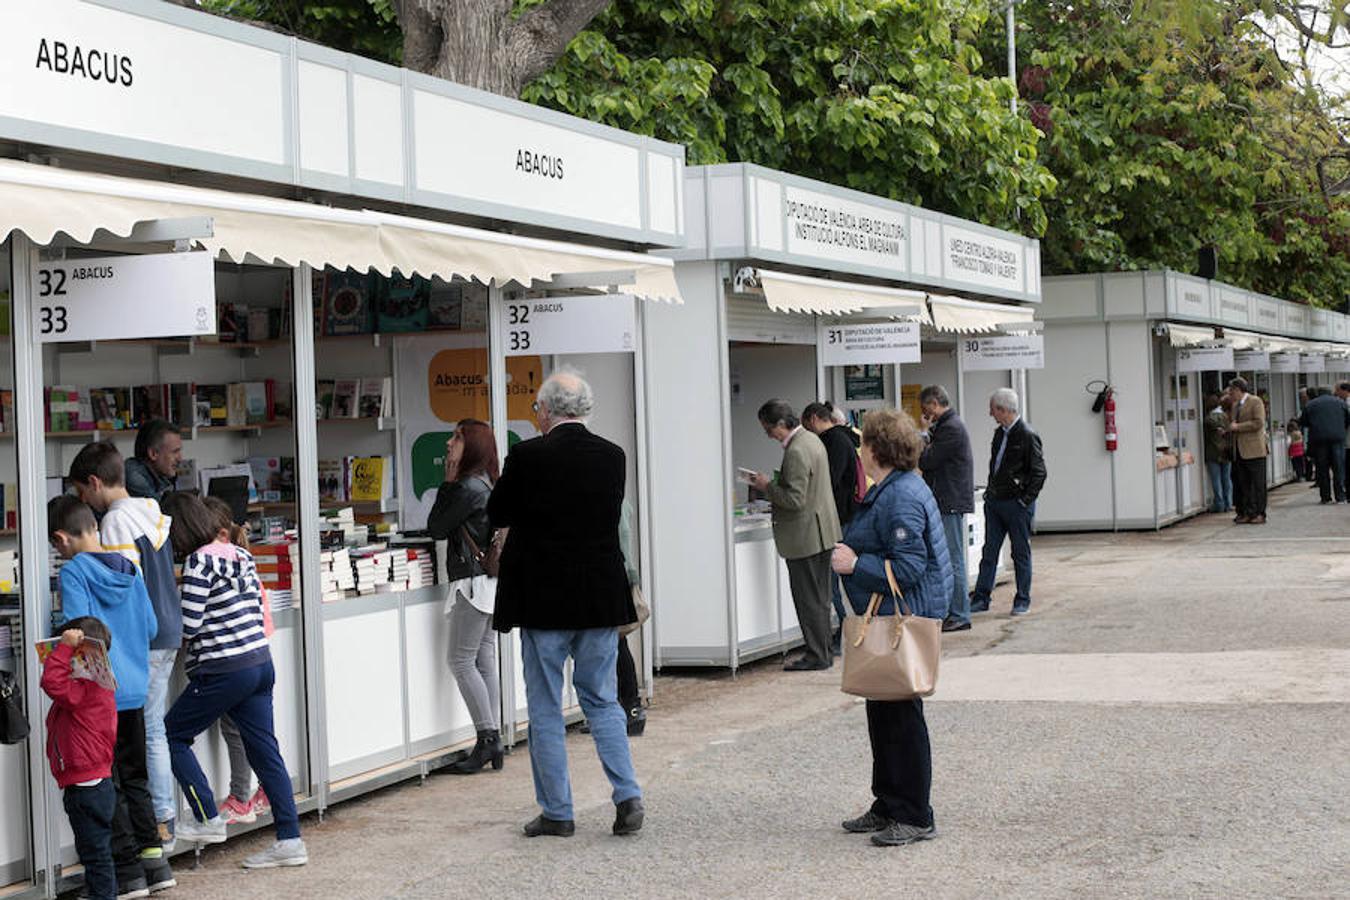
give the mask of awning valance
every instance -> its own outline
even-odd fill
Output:
[[[921,292],[837,281],[759,269],[757,275],[768,305],[775,312],[832,315],[873,314],[877,317],[890,317],[927,323],[928,318],[924,305],[925,294]]]
[[[1205,326],[1190,326],[1177,324],[1168,322],[1166,326],[1169,342],[1174,347],[1186,347],[1216,342],[1215,331],[1213,327]]]
[[[650,299],[680,300],[671,261],[655,256],[510,235],[363,210],[347,210],[267,197],[72,171],[0,159],[0,241],[17,229],[41,246],[51,243],[59,232],[82,244],[92,241],[98,231],[125,238],[139,222],[207,216],[213,222],[213,235],[194,241],[213,254],[239,263],[251,258],[268,264],[324,266],[361,271],[471,279],[486,283],[515,281],[525,286],[565,274],[591,287],[624,287]]]
[[[1237,350],[1246,350],[1261,349],[1265,347],[1268,340],[1266,336],[1255,333],[1234,329],[1224,328],[1224,337],[1228,344]]]
[[[932,325],[939,331],[955,333],[986,333],[1004,330],[1015,330],[1018,324],[1030,324],[1033,319],[1033,310],[1015,306],[977,301],[954,297],[930,294]]]

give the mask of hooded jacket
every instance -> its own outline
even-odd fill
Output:
[[[158,632],[150,649],[178,649],[183,641],[181,599],[175,579],[173,553],[169,538],[172,519],[161,512],[158,502],[149,498],[126,498],[112,502],[100,525],[100,537],[105,550],[120,553],[141,568],[158,625]]]
[[[88,679],[77,679],[72,676],[72,659],[75,649],[61,642],[45,661],[41,681],[42,688],[54,702],[47,716],[47,755],[54,778],[62,789],[80,782],[110,777],[117,731],[117,710],[113,692]],[[118,642],[114,639],[112,645],[115,650]]]
[[[120,712],[145,706],[149,673],[149,650],[157,633],[157,623],[144,580],[134,564],[118,553],[104,552],[78,553],[61,567],[59,578],[63,622],[85,616],[97,617],[107,626],[112,637],[109,659],[117,682],[116,707]]]
[[[185,667],[189,676],[235,672],[270,661],[270,654],[265,627],[260,585],[253,557],[247,551],[232,544],[216,542],[191,553],[183,564],[182,627],[187,649]]]

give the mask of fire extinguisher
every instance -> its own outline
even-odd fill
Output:
[[[1092,409],[1093,413],[1103,412],[1106,451],[1111,452],[1117,451],[1118,441],[1115,416],[1116,408],[1113,388],[1104,382],[1098,381],[1088,385],[1088,393],[1094,393],[1095,397]],[[1098,391],[1097,385],[1101,386]]]

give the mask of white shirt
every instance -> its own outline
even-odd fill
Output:
[[[802,431],[804,426],[799,425],[791,431],[781,442],[782,449],[786,449],[798,433]]]

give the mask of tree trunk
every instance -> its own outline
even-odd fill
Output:
[[[509,97],[518,97],[524,87],[554,64],[573,37],[607,6],[610,0],[550,0],[513,19],[513,0],[401,0],[397,7],[399,23],[404,35],[404,64],[411,69]]]

